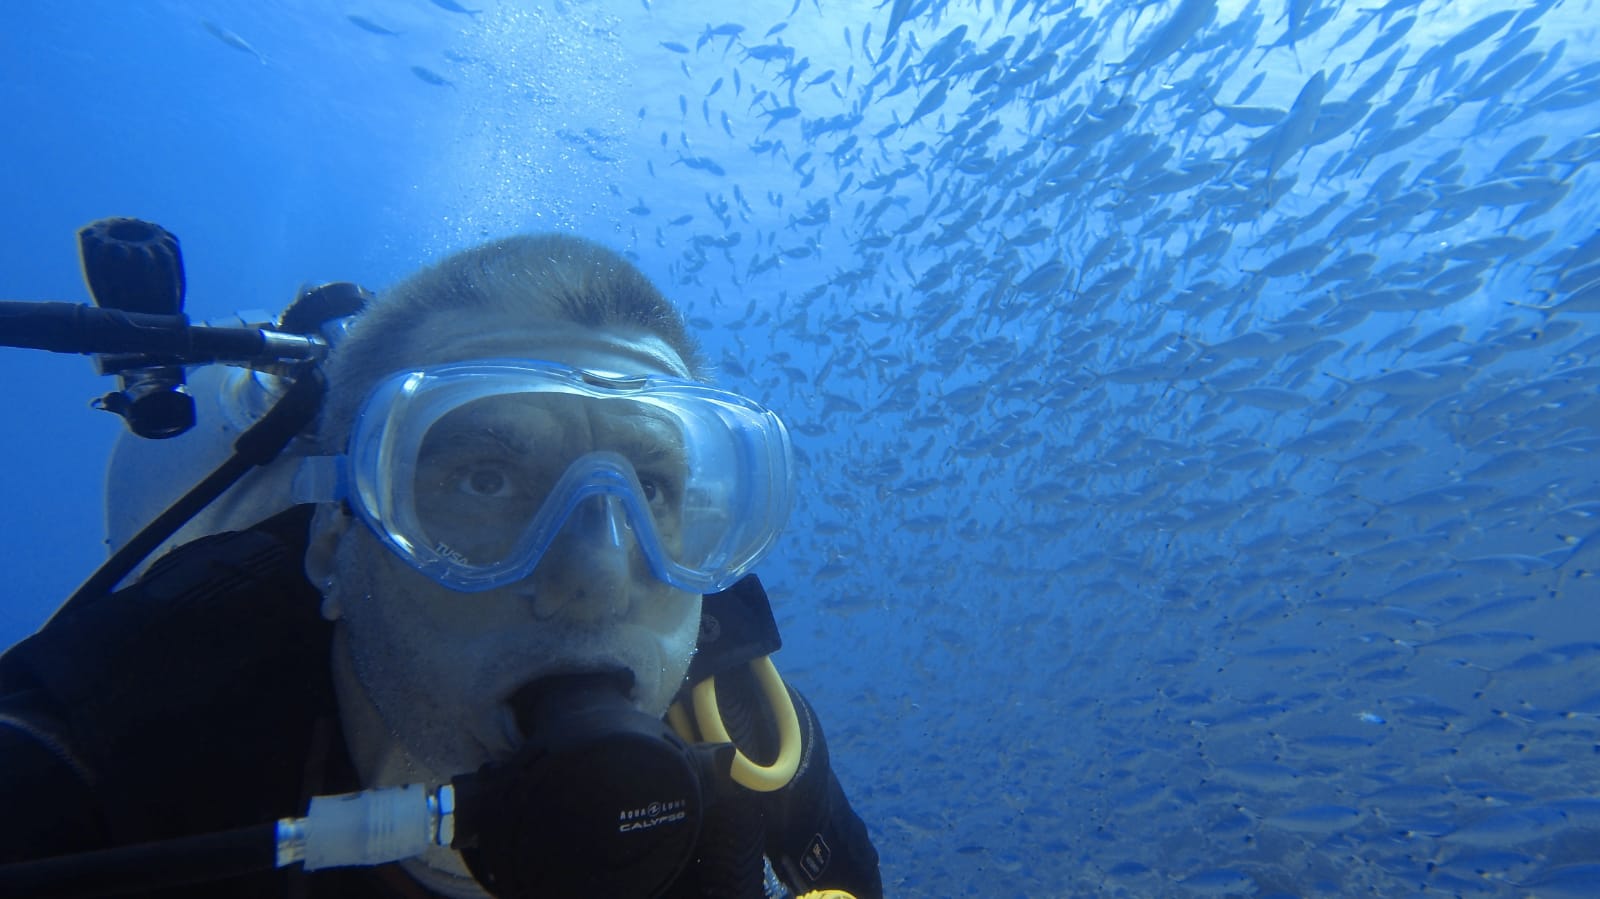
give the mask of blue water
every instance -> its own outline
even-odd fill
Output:
[[[1221,3],[1054,3],[913,3],[882,52],[898,4],[622,2],[523,4],[486,0],[476,16],[413,0],[344,7],[294,3],[40,3],[8,9],[0,51],[0,187],[10,224],[0,250],[5,298],[86,300],[75,258],[74,229],[112,214],[156,220],[182,238],[192,317],[281,308],[301,284],[341,279],[378,289],[458,248],[517,231],[570,230],[623,249],[691,316],[724,384],[762,399],[790,423],[801,458],[800,508],[763,570],[787,641],[778,666],[816,701],[846,790],[874,833],[891,895],[1600,895],[1600,466],[1595,159],[1600,77],[1594,3]],[[29,634],[103,556],[102,473],[120,422],[86,406],[107,389],[87,359],[0,350],[6,602],[0,604],[0,646]]]

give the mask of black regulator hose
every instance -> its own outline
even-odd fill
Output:
[[[223,832],[0,865],[0,895],[17,899],[78,899],[111,896],[204,883],[274,868],[277,824],[267,823]]]
[[[63,301],[7,301],[0,304],[0,345],[59,353],[87,355],[136,355],[168,359],[186,364],[202,364],[217,361],[244,361],[270,357],[293,335],[274,334],[256,328],[192,325],[186,315],[141,313],[101,308]],[[301,354],[309,356],[313,351],[303,338],[299,339],[307,347]]]

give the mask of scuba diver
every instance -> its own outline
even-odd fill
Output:
[[[0,896],[683,897],[882,897],[877,851],[838,782],[815,713],[772,665],[780,637],[754,567],[774,544],[794,498],[793,448],[778,416],[750,399],[715,387],[679,312],[624,258],[587,240],[561,234],[510,238],[453,255],[377,297],[347,283],[307,290],[277,322],[239,327],[191,325],[181,311],[184,283],[177,240],[155,224],[113,218],[79,232],[85,274],[97,305],[0,303],[0,343],[92,355],[122,386],[96,403],[123,416],[135,436],[112,456],[111,557],[38,632],[0,655]]]

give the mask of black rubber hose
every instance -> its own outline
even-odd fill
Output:
[[[258,359],[267,353],[266,337],[260,328],[195,326],[183,314],[150,314],[100,308],[60,301],[0,301],[0,345],[73,354],[133,354],[191,364]]]
[[[68,855],[40,860],[0,865],[0,896],[16,899],[72,899],[120,895],[212,881],[276,868],[277,823],[269,823],[222,832]]]

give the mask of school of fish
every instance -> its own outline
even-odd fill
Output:
[[[565,150],[610,174],[609,202],[637,260],[687,309],[725,383],[773,406],[791,426],[800,462],[800,505],[764,573],[789,644],[779,663],[821,708],[837,769],[877,839],[891,896],[1600,896],[1600,212],[1592,163],[1600,159],[1600,62],[1590,0],[1490,2],[894,0],[873,7],[800,0],[789,6],[631,7],[615,30],[648,82],[634,120],[562,127]],[[419,80],[473,90],[467,64]],[[350,18],[375,41],[404,39],[376,20]],[[598,22],[609,5],[568,4],[564,14]],[[495,9],[461,21],[492,29]]]

